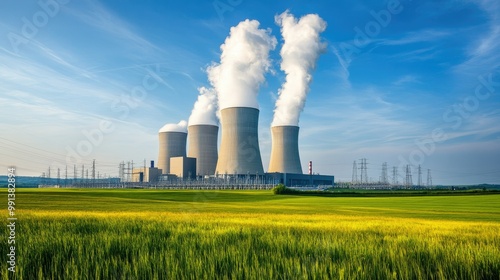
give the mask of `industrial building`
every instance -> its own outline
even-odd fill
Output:
[[[163,174],[170,174],[170,157],[186,157],[186,146],[187,134],[186,132],[174,131],[170,129],[169,125],[165,125],[162,129],[159,130],[159,147],[158,168],[161,169]]]
[[[264,174],[258,139],[258,128],[259,110],[255,108],[243,107],[226,108],[221,110],[221,145],[216,170],[216,175],[233,174],[238,174],[242,175],[251,174]]]
[[[150,167],[146,167],[134,168],[132,171],[132,182],[142,183],[145,182],[156,182],[159,180],[159,176],[162,174],[162,170],[157,168],[158,167],[154,167],[154,161],[151,161]]]
[[[312,162],[309,162],[309,173],[303,175],[298,145],[299,127],[290,125],[276,126],[271,127],[272,139],[271,155],[267,174],[264,172],[258,138],[258,130],[259,110],[251,107],[231,107],[220,110],[221,138],[219,150],[217,147],[219,127],[205,124],[188,126],[186,132],[173,125],[165,125],[159,132],[159,145],[158,167],[161,172],[160,183],[174,182],[178,185],[183,179],[191,184],[195,181],[211,184],[235,182],[244,186],[248,181],[252,184],[263,182],[276,184],[281,183],[291,187],[312,186],[333,186],[335,176],[314,174],[312,170]],[[148,174],[144,171],[143,180],[152,179]],[[188,151],[186,157],[186,146]]]
[[[268,171],[269,173],[273,173],[277,172],[282,173],[287,173],[302,174],[302,170],[301,165],[298,147],[299,126],[275,126],[271,127],[272,137],[272,145],[270,161]]]
[[[217,138],[218,140],[218,126],[210,125],[190,125],[188,128],[188,157],[196,158],[196,172],[192,174],[199,176],[210,176],[215,174],[216,167],[218,159]]]
[[[334,186],[334,176],[327,175],[309,174],[281,173],[277,172],[275,173],[266,173],[266,177],[273,180],[275,182],[283,184],[289,187],[306,186]]]
[[[188,157],[182,156],[184,157],[171,157],[170,160],[170,175],[174,175],[178,178],[187,179],[192,179],[196,177],[197,162],[197,158]]]

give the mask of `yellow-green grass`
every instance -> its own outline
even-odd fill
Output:
[[[18,221],[16,231],[17,279],[290,279],[500,279],[500,195],[474,196],[352,198],[276,196],[269,191],[165,191],[141,190],[19,190],[16,195]],[[6,253],[2,254],[0,269],[1,279],[8,279]],[[7,251],[6,232],[0,238],[3,252]],[[6,192],[2,191],[2,200],[6,201]]]

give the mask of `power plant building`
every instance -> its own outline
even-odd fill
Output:
[[[195,177],[196,175],[196,158],[187,157],[183,156],[184,157],[171,157],[170,160],[170,168],[171,166],[170,174],[177,176],[177,178],[187,179],[191,179]]]
[[[159,147],[158,168],[154,169],[149,168],[142,172],[140,168],[134,169],[134,182],[143,182],[150,181],[152,177],[160,177],[160,182],[178,182],[184,179],[198,179],[203,176],[205,180],[212,176],[219,177],[226,176],[240,180],[263,180],[260,182],[282,183],[291,187],[318,186],[332,186],[334,182],[334,176],[313,174],[311,162],[309,174],[303,174],[298,145],[299,127],[294,125],[283,125],[271,127],[272,139],[271,153],[268,172],[264,173],[258,138],[258,132],[259,110],[251,107],[229,107],[220,110],[221,140],[219,150],[217,146],[219,129],[216,125],[202,124],[191,125],[186,128],[178,125],[165,125],[159,132]],[[158,170],[158,176],[156,176],[152,170]],[[186,157],[186,144],[188,144],[188,152]],[[220,178],[213,178],[217,183]]]
[[[188,157],[196,158],[196,169],[195,176],[207,176],[214,175],[216,169],[218,157],[217,141],[218,137],[218,126],[212,125],[190,125],[188,128]]]
[[[161,175],[162,174],[162,170],[155,167],[154,166],[154,161],[151,161],[151,163],[150,167],[146,167],[134,168],[132,171],[132,182],[144,183],[147,182],[158,182]]]
[[[178,131],[171,131],[167,129],[163,128],[159,132],[159,149],[158,164],[158,168],[162,170],[162,174],[170,174],[170,158],[175,157],[186,157],[186,147],[187,133]]]
[[[270,173],[278,172],[281,173],[289,173],[302,174],[302,170],[301,165],[298,147],[298,142],[299,126],[275,126],[271,127],[272,137],[272,145],[270,161],[268,171]]]
[[[264,174],[258,139],[258,126],[259,110],[255,108],[245,107],[229,107],[221,110],[221,143],[219,155],[216,168],[216,175],[234,174],[232,175],[243,174]]]
[[[334,186],[334,176],[330,175],[308,174],[278,173],[276,173],[267,173],[266,176],[267,178],[271,178],[274,182],[283,184],[289,187],[312,186]]]

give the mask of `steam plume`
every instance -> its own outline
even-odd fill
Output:
[[[308,14],[297,20],[288,10],[275,18],[276,23],[281,27],[281,31],[284,41],[283,47],[280,52],[282,58],[281,69],[286,73],[286,79],[279,91],[279,96],[276,105],[272,126],[293,125],[298,127],[299,117],[305,105],[306,97],[309,90],[309,85],[312,79],[311,72],[315,68],[317,60],[320,54],[325,48],[325,44],[321,42],[319,36],[326,28],[326,22],[315,14]]]
[[[264,74],[268,71],[270,66],[269,55],[269,51],[274,49],[277,43],[276,38],[270,35],[270,30],[259,29],[259,22],[255,20],[248,20],[248,19],[239,23],[236,27],[232,27],[229,34],[221,48],[221,59],[219,64],[215,63],[207,69],[209,80],[217,93],[220,109],[231,107],[247,107],[258,108],[258,103],[257,98],[259,87],[265,80]]]
[[[182,132],[187,133],[187,123],[184,119],[177,124],[165,124],[159,131],[160,133],[165,132]]]
[[[191,115],[189,118],[189,125],[213,125],[218,126],[218,121],[216,116],[217,110],[217,96],[215,90],[212,88],[208,88],[202,87],[198,89],[199,93],[198,98],[194,105]]]

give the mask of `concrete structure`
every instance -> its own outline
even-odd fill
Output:
[[[275,126],[271,127],[272,137],[272,145],[270,161],[268,171],[270,173],[274,172],[302,174],[302,170],[301,165],[298,147],[298,142],[299,126]]]
[[[133,171],[132,178],[132,182],[138,182],[142,183],[151,182],[158,182],[159,178],[159,177],[162,173],[162,170],[157,168],[145,168],[141,167],[143,168],[134,168]]]
[[[218,158],[217,142],[218,132],[218,127],[213,125],[193,125],[188,127],[188,157],[196,158],[196,175],[199,176],[214,175]]]
[[[196,174],[196,158],[194,158],[182,156],[183,157],[171,157],[170,160],[170,174],[177,176],[179,178],[186,179],[191,178],[195,178]]]
[[[161,169],[163,174],[170,174],[170,157],[186,157],[186,145],[187,133],[183,132],[171,131],[159,131],[159,149],[158,164],[158,168]]]
[[[273,180],[275,184],[281,183],[289,187],[302,187],[307,186],[311,187],[324,186],[334,186],[334,176],[326,175],[319,175],[315,174],[315,175],[304,174],[282,173],[267,173],[266,178]]]
[[[150,167],[146,167],[134,168],[132,172],[132,182],[146,183],[147,182],[158,182],[159,180],[160,175],[162,174],[162,170],[155,167],[154,166],[154,161],[151,161],[151,163]]]
[[[220,175],[229,174],[264,174],[259,146],[258,137],[258,124],[259,110],[254,108],[244,107],[234,107],[221,110],[221,133],[222,131],[220,151],[216,169],[216,174]]]

